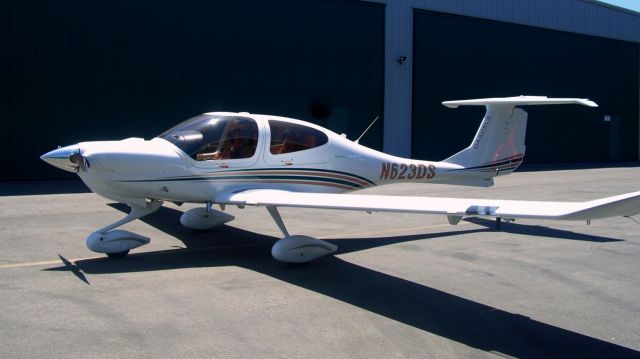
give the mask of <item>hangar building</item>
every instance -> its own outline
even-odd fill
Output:
[[[640,153],[640,14],[586,0],[332,0],[144,1],[115,0],[104,2],[38,0],[34,1],[7,0],[0,4],[0,41],[6,48],[0,59],[0,105],[2,162],[0,179],[60,178],[69,175],[40,162],[38,156],[58,146],[89,140],[120,139],[133,136],[151,138],[180,121],[199,113],[219,110],[274,114],[304,119],[356,138],[377,114],[383,116],[360,143],[398,155],[438,161],[468,145],[484,112],[479,108],[448,109],[439,104],[443,100],[522,95],[591,98],[601,105],[596,109],[569,106],[529,108],[526,163],[636,161]]]

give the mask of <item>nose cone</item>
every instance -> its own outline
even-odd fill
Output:
[[[75,162],[78,162],[74,155],[79,156],[80,150],[79,146],[77,144],[56,149],[45,154],[39,157],[44,161],[51,165],[64,170],[71,172],[78,172],[79,165]]]

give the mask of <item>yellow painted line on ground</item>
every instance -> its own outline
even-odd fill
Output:
[[[30,262],[16,263],[0,264],[0,269],[18,268],[23,267],[37,266],[44,265],[63,264],[63,263],[60,258],[55,260],[41,261]]]
[[[379,231],[355,232],[339,234],[317,237],[321,239],[337,239],[357,236],[380,235],[400,233],[446,227],[452,226],[448,224],[438,224],[436,225],[431,225],[401,228]],[[203,247],[170,249],[150,252],[141,252],[130,254],[133,256],[139,256],[177,251],[190,252],[206,251],[210,250],[232,248],[237,248],[263,245],[266,242],[255,242],[239,244],[223,245]],[[7,269],[64,264],[61,259],[55,259],[51,260],[1,264],[0,269]],[[67,259],[73,264],[78,261],[102,259],[106,259],[106,256],[94,256],[90,257]],[[457,225],[462,226],[472,224],[468,222],[462,222]]]
[[[156,255],[170,252],[179,251],[188,253],[193,252],[221,249],[230,248],[238,248],[254,246],[264,244],[264,242],[251,242],[253,243],[248,243],[228,245],[224,245],[192,248],[181,248],[144,252],[140,252],[129,254],[129,256],[135,256]],[[0,265],[0,269],[8,269],[25,267],[44,266],[48,265],[65,264],[61,259],[53,259],[55,260],[13,263],[4,264]],[[98,256],[68,259],[67,259],[70,263],[74,264],[79,261],[107,259],[106,255],[102,256]]]

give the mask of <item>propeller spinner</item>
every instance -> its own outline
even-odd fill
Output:
[[[44,161],[55,167],[71,172],[85,171],[90,166],[88,160],[82,156],[80,147],[76,144],[56,149],[45,154],[39,157]]]

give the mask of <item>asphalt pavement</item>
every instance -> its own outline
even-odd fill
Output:
[[[227,208],[237,219],[209,232],[195,232],[180,226],[179,215],[194,205],[167,204],[156,213],[121,228],[150,237],[151,244],[134,250],[126,259],[112,260],[88,250],[83,241],[92,231],[123,217],[127,208],[88,192],[78,181],[0,182],[0,358],[46,357],[227,357],[446,358],[503,356],[529,358],[569,357],[596,358],[640,357],[640,224],[627,217],[583,222],[518,220],[497,231],[492,221],[468,217],[455,227],[439,216],[300,209],[280,209],[290,233],[314,236],[339,245],[338,253],[305,265],[287,265],[274,261],[269,250],[281,234],[264,208]],[[498,178],[494,187],[488,189],[440,185],[399,185],[369,189],[362,193],[375,194],[567,201],[580,201],[640,190],[640,167],[629,167],[521,172]]]

